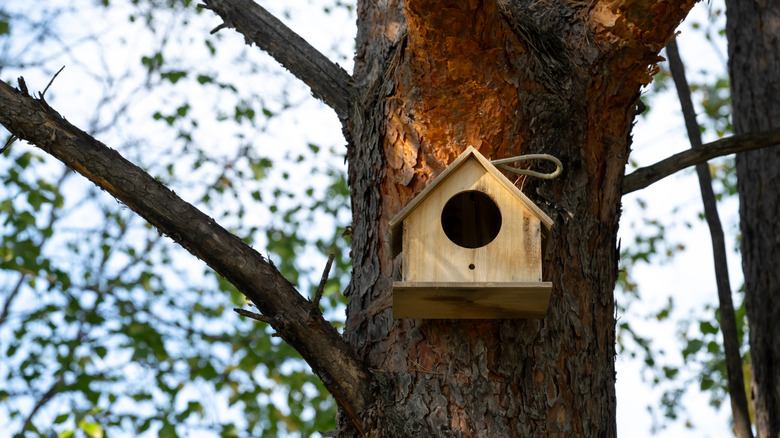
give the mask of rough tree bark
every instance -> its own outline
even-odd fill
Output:
[[[139,176],[140,169],[123,165],[119,173],[100,156],[112,153],[32,99],[1,86],[0,121],[21,138],[32,141],[106,188],[230,279],[255,302],[285,341],[297,348],[335,394],[340,406],[339,436],[421,436],[615,436],[615,330],[613,290],[617,272],[617,232],[624,170],[640,86],[649,82],[659,54],[695,1],[641,0],[542,1],[530,0],[411,0],[359,1],[356,66],[351,82],[334,66],[311,54],[302,41],[283,37],[289,29],[261,14],[250,0],[204,0],[225,22],[274,55],[341,115],[347,142],[353,213],[353,270],[344,338],[356,353],[337,354],[345,345],[321,322],[321,317],[258,256],[148,180],[139,190],[121,190],[123,185]],[[556,222],[547,246],[544,277],[555,284],[547,316],[540,320],[457,321],[393,320],[391,316],[391,287],[400,262],[391,258],[388,221],[469,144],[492,159],[534,152],[556,155],[566,167],[561,179],[543,182],[519,178],[516,183]],[[196,220],[200,236],[186,236],[187,228],[170,220],[183,213]],[[142,200],[159,189],[164,202],[149,206]],[[245,21],[253,17],[272,28],[262,32]],[[304,337],[308,329],[315,331],[322,343]],[[9,111],[9,101],[25,111]],[[284,50],[284,44],[299,46],[300,50]]]
[[[780,314],[780,220],[780,146],[736,154],[742,238],[741,242],[745,289],[746,308],[749,324],[750,355],[752,368],[752,395],[757,437],[780,437],[780,327],[777,323]],[[727,0],[727,32],[732,96],[734,132],[738,134],[780,127],[780,9],[778,2],[769,0],[745,1]]]

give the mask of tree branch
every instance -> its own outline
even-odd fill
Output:
[[[699,163],[696,167],[700,186],[705,215],[711,233],[716,281],[720,311],[720,323],[722,332],[727,372],[727,380],[736,434],[738,438],[753,438],[744,386],[741,355],[739,349],[735,314],[726,258],[726,253],[723,230],[719,217],[709,169],[705,163]],[[673,78],[681,105],[690,142],[692,149],[702,148],[701,134],[693,106],[683,64],[678,51],[676,40],[672,40],[666,49]]]
[[[40,409],[50,401],[56,394],[58,387],[64,382],[64,372],[58,378],[40,398],[36,402],[33,408],[28,415],[25,420],[20,431],[16,436],[24,436],[26,432],[31,425],[33,419]]]
[[[336,254],[330,254],[322,275],[321,280],[316,290],[314,299],[312,305],[313,309],[319,310],[319,304],[322,297],[325,285],[328,279],[329,274]]]
[[[338,333],[320,314],[310,311],[311,305],[290,283],[257,252],[219,225],[214,220],[183,200],[147,173],[64,119],[43,100],[33,98],[0,81],[0,122],[14,135],[36,145],[101,187],[204,262],[233,284],[253,302],[260,311],[274,321],[273,327],[282,338],[297,350],[360,429],[362,429],[360,415],[372,402],[372,377]]]
[[[20,272],[20,276],[17,284],[13,287],[6,300],[0,313],[0,326],[4,323],[9,313],[10,308],[15,298],[21,289],[23,285],[26,278],[27,274],[23,272]]]
[[[351,78],[341,67],[332,62],[279,20],[262,7],[251,0],[203,0],[202,7],[213,11],[225,21],[215,31],[226,26],[235,29],[244,36],[247,44],[255,43],[259,47],[267,52],[294,75],[310,87],[314,96],[332,107],[340,118],[344,119],[348,117],[353,94]]]
[[[243,309],[239,308],[234,308],[233,310],[240,315],[262,322],[272,325],[276,322],[272,319],[260,314]]]
[[[714,158],[734,153],[780,145],[780,127],[761,132],[736,135],[705,144],[698,148],[687,150],[672,156],[652,165],[638,169],[625,177],[623,183],[623,195],[642,189],[664,178],[690,166],[705,162]]]

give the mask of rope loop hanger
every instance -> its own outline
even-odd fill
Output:
[[[490,161],[497,167],[521,175],[526,175],[543,179],[553,179],[558,177],[562,173],[563,167],[561,161],[557,158],[548,154],[529,154]],[[510,166],[507,164],[525,160],[546,160],[552,162],[556,165],[556,170],[551,173],[542,173],[530,170],[522,169],[518,169]]]

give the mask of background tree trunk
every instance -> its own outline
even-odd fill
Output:
[[[740,153],[736,157],[742,238],[741,244],[746,297],[746,307],[749,324],[750,353],[752,369],[752,395],[758,437],[780,437],[780,325],[776,324],[780,316],[780,220],[780,147],[771,147],[753,151]],[[729,71],[731,80],[734,134],[761,131],[780,126],[780,8],[776,1],[762,0],[748,2],[727,0],[727,36],[729,44]]]
[[[374,436],[615,436],[615,328],[613,292],[617,271],[617,234],[623,174],[630,143],[630,130],[641,85],[649,82],[658,53],[694,2],[670,11],[653,1],[606,4],[472,1],[390,0],[386,2],[359,2],[357,52],[354,78],[360,97],[344,129],[350,142],[348,158],[353,208],[353,279],[347,291],[349,298],[345,336],[378,379],[377,406],[367,423]],[[470,144],[490,159],[537,152],[554,154],[565,164],[562,178],[545,182],[517,179],[524,192],[555,221],[544,264],[544,279],[555,284],[547,317],[540,320],[392,320],[392,282],[400,268],[400,259],[391,259],[388,221]]]

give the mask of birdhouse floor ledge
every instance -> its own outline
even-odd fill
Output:
[[[552,288],[552,282],[514,282],[508,283],[486,282],[393,282],[393,317],[397,319],[403,318],[420,319],[514,319],[518,318],[537,319],[542,318],[546,315]]]

